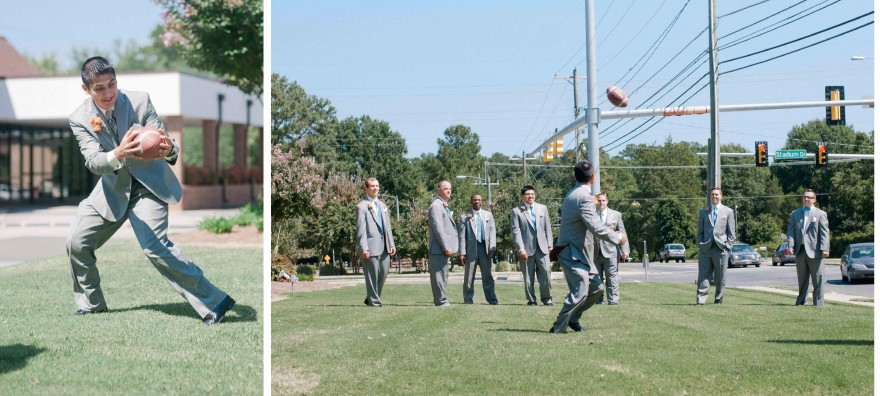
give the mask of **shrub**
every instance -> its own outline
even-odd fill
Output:
[[[496,272],[514,272],[519,271],[519,266],[517,262],[516,264],[506,261],[503,261],[496,263],[493,270]]]
[[[297,274],[301,274],[310,275],[314,277],[318,272],[318,270],[317,266],[311,265],[297,265],[296,268],[296,272]]]
[[[273,254],[272,257],[271,271],[272,281],[285,281],[281,276],[281,270],[292,276],[297,274],[297,270],[290,259],[287,256],[279,254]]]
[[[226,218],[220,217],[213,217],[204,219],[197,225],[200,230],[205,230],[216,234],[225,233],[231,232],[233,228],[234,224],[232,220]]]
[[[297,277],[298,281],[312,281],[314,280],[314,276],[310,274],[297,274]]]
[[[343,267],[342,271],[339,267],[331,264],[325,264],[320,266],[319,275],[323,276],[347,275]]]

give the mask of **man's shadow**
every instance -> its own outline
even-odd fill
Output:
[[[46,348],[43,348],[30,345],[24,345],[19,343],[19,344],[4,345],[0,346],[0,375],[13,371],[21,369],[26,366],[28,359],[46,351]]]
[[[143,310],[150,310],[159,312],[173,316],[179,316],[193,318],[197,318],[198,316],[191,306],[183,302],[178,303],[152,304],[120,309],[110,310],[111,314],[115,312],[123,312]],[[255,309],[249,306],[238,303],[226,314],[222,323],[249,322],[253,322],[257,320],[257,313]]]

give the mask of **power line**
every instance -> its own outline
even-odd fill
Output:
[[[871,25],[875,22],[871,21],[855,28],[849,30],[828,38],[788,52],[771,58],[741,67],[731,70],[720,73],[722,75],[734,72],[755,66],[780,58],[823,43],[842,36]]]
[[[742,43],[759,37],[776,30],[809,16],[841,1],[842,0],[837,0],[833,2],[796,18],[795,17],[802,13],[806,12],[813,8],[820,6],[822,3],[815,5],[781,20],[750,34],[736,40],[728,44],[723,45],[719,47],[719,51],[738,45]],[[791,18],[795,18],[785,23],[781,23]],[[772,28],[771,28],[774,24],[781,24]],[[728,37],[729,35],[722,36],[721,39]],[[825,0],[826,2],[830,0]]]
[[[764,0],[758,2],[739,9],[723,15],[717,17],[717,19],[721,19],[728,16],[732,15],[745,10],[756,6],[765,3],[769,2],[769,0]]]

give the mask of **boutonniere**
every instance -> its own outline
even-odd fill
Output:
[[[367,205],[369,210],[373,211],[374,209],[374,207],[372,203],[368,203],[368,205]]]
[[[526,206],[525,205],[521,205],[520,208],[523,212],[524,211],[526,210]]]
[[[448,203],[444,201],[441,201],[441,203],[444,208],[448,208]]]
[[[468,213],[467,216],[468,219],[471,219],[473,217],[471,213]]]
[[[101,132],[103,128],[103,122],[101,118],[96,116],[89,120],[89,122],[93,128],[94,132]]]
[[[710,207],[707,206],[705,209],[706,213],[709,213],[710,211]]]

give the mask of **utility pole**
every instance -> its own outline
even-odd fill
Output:
[[[594,172],[594,180],[592,186],[592,193],[597,194],[601,191],[600,174],[600,156],[598,136],[599,110],[597,106],[597,92],[596,88],[597,78],[595,34],[594,15],[594,0],[585,0],[586,4],[585,16],[586,22],[586,36],[587,56],[586,60],[587,68],[587,106],[586,113],[588,132],[588,159],[592,164]]]
[[[573,86],[574,96],[574,116],[576,120],[580,115],[579,97],[578,94],[577,81],[579,78],[577,72],[577,68],[575,67],[572,73],[572,77],[562,77],[556,76],[553,78],[559,79],[563,79],[567,80],[571,79],[570,84],[571,82]],[[580,130],[579,128],[575,130],[575,164],[581,159],[580,150]],[[579,77],[584,78],[586,77]]]
[[[711,125],[708,151],[709,155],[709,162],[707,172],[707,183],[706,190],[707,204],[709,201],[709,193],[713,187],[721,187],[720,153],[719,122],[718,93],[718,75],[717,64],[718,60],[717,45],[717,35],[716,0],[709,0],[709,61]]]

